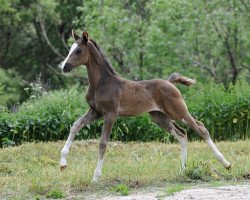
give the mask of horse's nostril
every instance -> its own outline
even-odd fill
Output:
[[[64,67],[63,70],[63,72],[69,72],[70,70],[70,68]]]
[[[72,67],[70,63],[66,63],[63,68],[63,72],[70,72],[72,68]]]

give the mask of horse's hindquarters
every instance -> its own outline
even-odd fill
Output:
[[[169,116],[172,120],[182,120],[188,113],[188,109],[183,98],[182,97],[180,91],[172,84],[168,82],[161,82],[158,87],[159,96],[158,99],[157,103],[158,107],[160,107],[162,112]]]

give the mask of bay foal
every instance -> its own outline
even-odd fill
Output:
[[[158,79],[141,81],[132,81],[124,79],[118,76],[104,54],[102,52],[96,42],[88,38],[88,33],[84,31],[81,37],[76,34],[72,30],[72,35],[75,41],[71,48],[69,53],[62,65],[63,72],[69,72],[74,68],[80,65],[85,65],[87,69],[89,85],[86,95],[86,99],[89,105],[89,110],[73,124],[70,130],[69,136],[61,152],[61,157],[60,166],[62,170],[67,166],[66,157],[72,144],[74,138],[77,132],[84,126],[100,118],[104,120],[103,128],[99,146],[99,154],[97,166],[93,177],[93,181],[97,181],[101,175],[104,157],[110,134],[112,130],[112,126],[118,116],[137,116],[148,112],[153,121],[161,127],[173,135],[181,143],[181,153],[182,169],[185,169],[185,165],[187,157],[187,138],[186,131],[177,125],[174,121],[181,121],[189,126],[205,140],[219,162],[223,164],[225,168],[230,168],[230,164],[224,157],[216,147],[203,123],[193,118],[190,114],[179,90],[171,83],[178,82],[188,85],[193,84],[193,80],[177,74],[171,75],[168,80],[162,80]]]

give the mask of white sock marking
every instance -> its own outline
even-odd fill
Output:
[[[94,174],[93,180],[94,182],[98,181],[98,180],[101,175],[102,167],[103,163],[103,159],[98,159],[98,161]]]
[[[216,157],[224,166],[224,167],[228,168],[230,165],[231,164],[227,161],[226,160],[223,155],[217,148],[211,139],[210,137],[207,141],[208,144],[211,149]]]
[[[66,58],[63,62],[61,66],[61,69],[63,69],[65,64],[66,64],[67,61],[70,56],[75,49],[77,48],[78,44],[77,43],[73,43],[73,45],[72,45],[68,55]]]
[[[73,142],[73,140],[77,132],[79,131],[80,127],[81,124],[80,124],[79,120],[82,120],[80,119],[74,123],[70,130],[70,133],[68,138],[61,152],[61,157],[60,166],[65,166],[67,165],[66,158],[70,148]]]
[[[67,165],[66,158],[67,155],[71,146],[73,139],[71,141],[71,137],[69,137],[66,142],[61,152],[61,157],[60,166],[65,166]]]
[[[170,131],[176,138],[180,143],[181,145],[181,153],[182,169],[184,170],[186,166],[187,154],[187,140],[184,138],[178,135],[174,129],[171,129]]]

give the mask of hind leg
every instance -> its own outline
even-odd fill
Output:
[[[203,124],[203,123],[195,119],[189,113],[181,120],[185,123],[202,137],[207,143],[210,148],[217,159],[224,167],[228,169],[230,168],[230,164],[225,158],[223,155],[218,149],[212,140],[208,131]]]
[[[172,122],[170,118],[163,113],[162,112],[154,111],[149,113],[153,122],[154,122],[162,128],[166,130],[170,133],[178,140],[181,145],[181,159],[182,165],[181,163],[182,170],[184,170],[186,166],[187,154],[187,138],[186,131],[180,127],[176,124]]]

